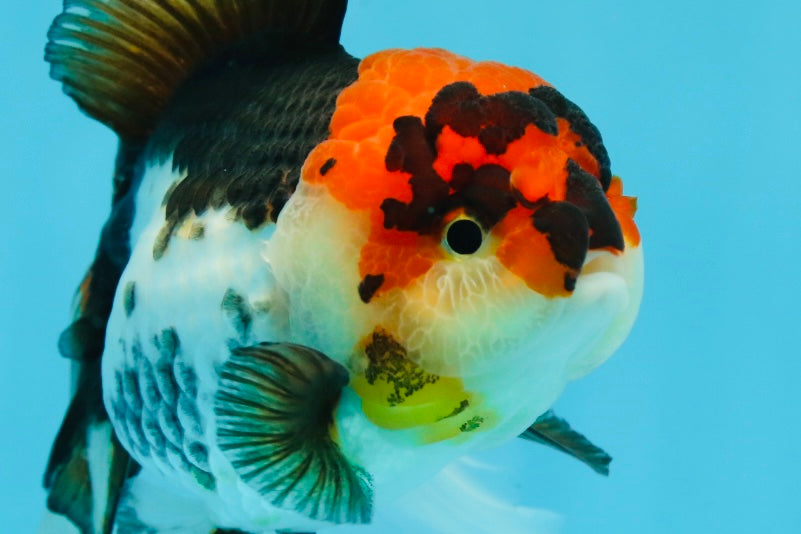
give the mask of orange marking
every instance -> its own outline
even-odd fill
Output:
[[[536,230],[531,222],[532,211],[518,206],[509,212],[493,232],[501,238],[501,242],[496,251],[496,256],[501,263],[524,281],[533,290],[547,297],[569,296],[570,292],[565,289],[565,273],[577,276],[578,272],[559,263],[554,256],[546,236]]]
[[[607,192],[608,199],[613,210],[621,226],[625,241],[632,246],[639,246],[641,238],[639,231],[633,219],[637,209],[637,201],[636,197],[624,196],[622,180],[618,176],[613,176],[610,186]]]

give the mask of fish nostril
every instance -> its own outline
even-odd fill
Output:
[[[454,252],[458,254],[467,255],[472,254],[480,248],[483,240],[483,233],[481,228],[475,221],[468,219],[461,219],[452,223],[447,230],[446,241],[449,248]]]

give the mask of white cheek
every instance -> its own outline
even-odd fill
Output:
[[[641,246],[633,247],[629,246],[623,255],[614,258],[614,263],[605,262],[604,267],[608,272],[594,272],[584,273],[579,277],[574,298],[576,307],[588,311],[597,310],[596,328],[600,332],[586,347],[585,351],[577,352],[572,359],[568,368],[568,379],[573,380],[585,375],[602,363],[622,344],[632,327],[638,313],[643,291],[643,255]],[[590,264],[590,272],[594,266]]]
[[[307,184],[301,181],[296,191],[284,207],[277,222],[276,231],[264,254],[271,264],[279,285],[286,294],[289,302],[289,327],[292,341],[317,348],[341,363],[346,363],[355,343],[371,330],[369,314],[370,308],[361,301],[358,292],[360,280],[358,265],[361,249],[367,239],[370,224],[365,214],[352,212],[332,198],[324,186]]]
[[[509,360],[515,355],[522,344],[529,344],[542,333],[548,331],[549,325],[560,312],[564,302],[545,298],[531,291],[518,279],[506,270],[494,256],[457,262],[448,260],[438,262],[420,279],[404,290],[388,297],[397,301],[394,307],[399,310],[397,332],[413,359],[429,372],[450,376],[466,376],[497,372],[498,368],[515,362]]]

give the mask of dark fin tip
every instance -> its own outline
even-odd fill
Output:
[[[293,510],[310,518],[338,523],[367,523],[372,515],[372,483],[368,473],[348,461],[330,435],[334,411],[342,389],[348,382],[348,370],[321,353],[304,346],[283,344],[263,344],[235,349],[221,370],[220,386],[215,398],[218,444],[241,478],[277,507]]]
[[[58,349],[62,356],[77,361],[83,361],[98,360],[102,354],[105,336],[104,329],[97,325],[95,321],[89,316],[84,316],[75,321],[66,329],[60,334],[58,342]]]
[[[565,420],[556,416],[552,410],[548,410],[535,421],[520,437],[532,441],[546,445],[570,455],[589,466],[596,472],[605,476],[609,476],[609,465],[612,459],[605,451],[592,443],[582,434],[573,430]]]
[[[79,387],[71,402],[52,448],[44,478],[44,487],[48,491],[47,506],[50,511],[65,516],[83,532],[92,533],[110,533],[112,527],[121,490],[124,482],[136,465],[116,438],[104,411],[98,379],[99,373],[84,368],[79,379]],[[100,525],[94,524],[95,516],[93,509],[95,502],[89,471],[88,446],[88,433],[91,427],[109,425],[109,462],[101,467],[107,470],[108,488],[96,489],[107,495]]]

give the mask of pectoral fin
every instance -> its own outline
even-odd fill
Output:
[[[218,444],[241,478],[277,507],[293,510],[310,518],[338,523],[367,523],[372,516],[372,489],[370,477],[364,470],[348,461],[332,437],[333,415],[341,390],[349,382],[346,369],[319,352],[303,346],[283,343],[236,348],[222,369],[219,388],[215,398]]]
[[[542,415],[524,432],[519,437],[547,445],[570,455],[584,463],[600,474],[608,476],[609,472],[609,464],[612,459],[605,451],[591,443],[585,436],[573,430],[565,420],[556,416],[553,411],[549,410]]]

